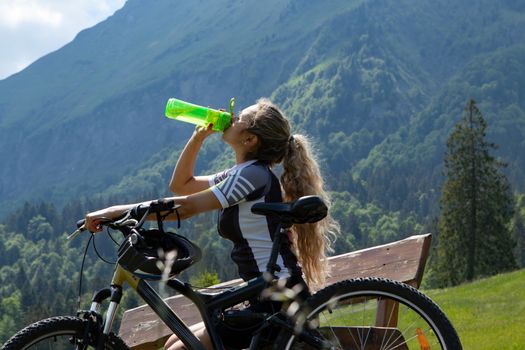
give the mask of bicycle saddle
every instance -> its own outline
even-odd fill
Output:
[[[326,217],[328,210],[327,206],[319,196],[311,195],[302,197],[293,202],[285,203],[257,203],[253,205],[251,209],[252,213],[260,215],[275,215],[279,217],[283,223],[297,224],[314,223],[321,220]]]

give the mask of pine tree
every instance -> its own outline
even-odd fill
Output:
[[[505,165],[497,160],[489,153],[498,146],[485,140],[486,123],[481,113],[476,106],[475,101],[469,100],[463,118],[457,125],[447,141],[447,151],[445,157],[445,171],[446,181],[442,189],[441,212],[438,225],[439,231],[437,254],[436,279],[440,285],[455,285],[465,281],[470,281],[478,277],[496,274],[517,267],[512,251],[514,246],[509,227],[513,205],[508,182],[501,170]]]

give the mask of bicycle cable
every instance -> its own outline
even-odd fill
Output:
[[[87,254],[89,248],[91,242],[98,257],[103,261],[108,264],[114,265],[117,263],[108,261],[101,256],[96,247],[95,240],[95,234],[91,233],[90,237],[86,245],[83,256],[79,278],[79,293],[77,301],[78,301],[78,310],[80,310],[81,304],[82,289],[83,273],[84,266]],[[112,235],[109,231],[109,228],[107,228],[107,233],[108,235],[115,244],[118,245],[118,244]]]
[[[108,235],[115,244],[116,245],[121,245],[114,239],[113,235],[112,235],[109,227],[106,227],[106,231]]]
[[[116,264],[116,260],[115,262],[111,262],[102,257],[100,253],[99,253],[95,243],[96,240],[93,237],[93,241],[92,243],[94,250],[99,258],[100,259],[104,262],[111,265],[115,265]],[[109,233],[109,231],[108,230],[108,234],[115,243],[116,244],[118,244]]]
[[[86,245],[86,247],[84,251],[83,259],[82,260],[80,273],[79,278],[79,293],[77,301],[78,301],[78,306],[77,310],[80,310],[81,304],[82,283],[83,275],[83,271],[85,260],[87,255],[87,251],[89,247],[89,245],[94,236],[95,235],[91,233],[91,235]]]

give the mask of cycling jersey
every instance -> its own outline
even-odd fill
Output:
[[[229,169],[211,176],[208,179],[211,189],[223,207],[219,216],[218,229],[221,236],[230,240],[235,244],[230,256],[238,267],[240,277],[247,280],[257,277],[265,271],[270,257],[274,233],[279,222],[274,218],[253,214],[250,208],[257,202],[282,202],[282,195],[279,181],[266,164],[254,160],[235,165]],[[282,270],[277,273],[277,277],[289,277],[292,272],[299,271],[296,256],[291,252],[290,239],[282,245],[277,263]]]

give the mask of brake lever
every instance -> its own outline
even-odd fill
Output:
[[[77,223],[77,230],[76,230],[65,238],[69,242],[73,240],[76,237],[82,232],[86,230],[85,221],[85,219],[81,220],[80,219]],[[104,221],[104,223],[108,223],[112,221],[111,219],[107,218],[101,218],[102,221]]]
[[[82,232],[85,230],[85,225],[83,225],[80,227],[72,233],[66,237],[67,241],[71,241],[72,240]]]
[[[128,211],[122,218],[118,220],[113,222],[111,226],[113,226],[115,228],[126,226],[129,226],[136,227],[139,221],[135,219],[131,216],[131,211]]]
[[[125,218],[123,219],[118,221],[114,223],[114,226],[120,227],[121,226],[132,226],[134,227],[138,224],[138,220],[131,218]]]

